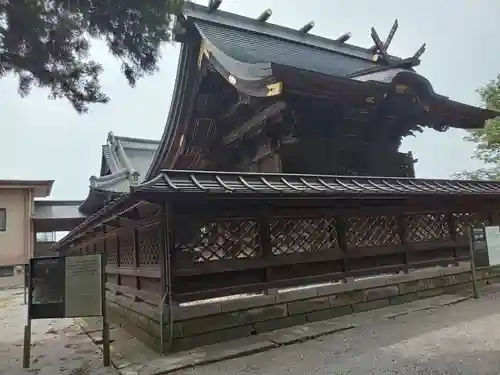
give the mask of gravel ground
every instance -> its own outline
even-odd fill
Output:
[[[31,365],[30,369],[22,369],[23,328],[26,322],[26,313],[27,307],[23,303],[23,290],[0,290],[0,375],[26,375],[30,374],[43,375],[114,375],[119,374],[112,368],[103,368],[101,351],[81,329],[75,323],[73,319],[49,319],[32,321],[32,334]]]
[[[439,374],[487,374],[496,375],[500,374],[500,286],[491,286],[484,291],[480,300],[470,300],[435,310],[423,311],[397,317],[393,319],[366,325],[362,327],[299,344],[288,346],[258,354],[178,372],[176,374],[202,375],[239,374],[274,374],[327,374],[331,375],[400,374],[424,375]]]

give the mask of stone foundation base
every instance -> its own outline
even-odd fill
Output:
[[[420,270],[405,274],[354,280],[344,283],[318,286],[276,293],[223,301],[173,307],[173,336],[170,342],[168,306],[165,307],[163,330],[163,338],[166,348],[177,351],[244,337],[260,333],[316,321],[329,319],[348,314],[381,308],[390,305],[400,304],[448,293],[455,293],[466,290],[471,286],[470,266],[466,264],[461,266]],[[108,305],[110,321],[120,325],[146,344],[159,351],[162,337],[160,333],[160,309],[140,302],[135,302],[127,297],[108,294]],[[489,268],[478,271],[479,286],[500,280],[500,269]]]

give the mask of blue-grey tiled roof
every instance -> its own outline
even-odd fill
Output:
[[[214,23],[196,20],[195,23],[201,35],[218,49],[235,59],[242,62],[253,63],[271,62],[329,75],[343,76],[374,67],[379,66],[369,60],[341,54],[336,52],[273,37],[268,35],[255,33]]]

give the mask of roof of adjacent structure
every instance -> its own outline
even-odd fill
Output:
[[[157,192],[188,196],[198,194],[223,196],[240,195],[254,195],[325,196],[330,197],[360,195],[380,196],[395,195],[424,195],[449,194],[453,195],[490,194],[500,194],[500,182],[484,181],[443,180],[400,178],[364,177],[330,176],[326,175],[251,173],[193,171],[164,170],[155,178],[131,189],[135,192]]]
[[[78,208],[87,213],[92,213],[95,209],[103,206],[110,198],[108,192],[113,195],[129,193],[131,183],[138,183],[144,180],[147,172],[158,148],[160,142],[154,140],[117,136],[109,131],[106,144],[102,146],[102,158],[100,176],[90,176],[90,190],[87,197]]]
[[[79,207],[83,201],[79,200],[38,200],[34,202],[34,213],[32,214],[32,218],[38,220],[62,219],[73,218],[85,218],[86,216],[79,211]]]
[[[32,189],[35,197],[46,197],[50,195],[53,185],[55,181],[53,180],[29,180],[9,179],[0,180],[0,188],[15,188]]]
[[[366,177],[332,176],[328,175],[249,173],[199,171],[163,170],[157,177],[132,189],[132,193],[118,197],[90,216],[59,242],[56,247],[63,246],[88,230],[92,230],[120,213],[139,205],[144,198],[141,194],[162,194],[164,199],[173,198],[255,198],[270,199],[278,197],[293,198],[325,198],[329,199],[344,198],[403,198],[411,196],[427,197],[432,196],[468,196],[473,195],[500,196],[500,182],[482,181]]]
[[[67,200],[40,200],[34,202],[34,212],[31,217],[33,221],[34,228],[36,232],[46,232],[71,231],[80,224],[88,217],[78,210],[82,202],[83,201]]]
[[[125,189],[119,182],[128,178],[130,174],[134,172],[138,174],[138,181],[142,181],[159,146],[159,141],[118,136],[109,131],[106,145],[102,145],[102,159],[100,177],[93,176],[91,180],[95,187],[102,188],[105,190],[109,190],[125,192],[129,190],[127,185]]]

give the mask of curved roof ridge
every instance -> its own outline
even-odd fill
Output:
[[[115,134],[115,138],[120,141],[135,142],[140,143],[144,143],[159,144],[160,142],[159,140],[155,140],[147,138],[142,138],[123,136],[116,136]]]
[[[252,18],[218,9],[210,12],[206,6],[200,5],[190,2],[186,2],[183,9],[183,13],[186,18],[192,18],[232,28],[236,28],[242,30],[272,37],[303,45],[352,56],[358,58],[372,61],[373,57],[375,53],[368,48],[362,47],[309,33],[304,33],[296,29],[268,22],[261,22],[255,18]],[[389,57],[397,60],[402,59],[396,56],[389,55]]]
[[[117,191],[129,191],[124,186],[120,186],[119,184],[126,181],[126,186],[129,187],[129,178],[131,174],[127,169],[124,169],[112,174],[104,176],[91,176],[89,180],[91,188],[95,188],[104,190]]]
[[[186,43],[182,43],[178,60],[176,78],[168,115],[166,122],[158,148],[146,173],[143,181],[146,181],[156,176],[163,164],[175,138],[175,133],[179,122],[182,116],[183,110],[188,104],[188,100],[182,100],[189,88],[189,83],[190,70],[193,57],[197,55],[197,49]]]

